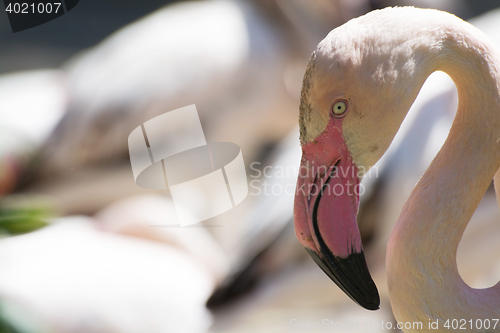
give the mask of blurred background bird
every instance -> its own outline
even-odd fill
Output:
[[[0,17],[0,129],[0,227],[2,238],[0,242],[0,320],[6,332],[166,332],[281,332],[327,318],[335,322],[393,320],[385,287],[385,245],[403,203],[446,137],[456,109],[456,91],[450,79],[438,73],[429,78],[389,151],[365,182],[359,224],[366,247],[373,247],[367,260],[382,296],[382,310],[375,313],[360,312],[318,269],[295,239],[292,222],[293,193],[300,159],[297,124],[298,103],[305,66],[314,47],[333,28],[370,10],[395,5],[411,5],[443,9],[467,20],[499,5],[495,1],[327,0],[182,1],[169,3],[151,0],[142,2],[84,1],[59,19],[21,33],[11,34],[6,15]],[[134,182],[129,161],[126,137],[142,123],[160,114],[195,103],[208,141],[230,141],[240,145],[248,172],[249,194],[245,201],[230,211],[189,228],[176,228],[170,192],[140,189]],[[497,204],[487,194],[459,248],[459,269],[466,282],[479,288],[496,280],[500,266],[483,268],[478,254],[487,251],[494,259],[500,252],[487,225],[498,222]],[[499,44],[500,12],[494,11],[471,21]],[[186,133],[173,131],[170,135],[182,138]],[[368,329],[359,326],[352,332],[362,332]]]

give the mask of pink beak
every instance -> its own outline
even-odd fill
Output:
[[[358,169],[351,158],[342,136],[342,119],[331,118],[327,128],[315,141],[302,146],[303,153],[295,197],[294,210],[294,217],[295,229],[297,237],[317,264],[350,298],[363,307],[370,310],[375,310],[379,308],[380,302],[379,294],[368,270],[362,248],[361,239],[356,219],[359,203],[359,184]]]

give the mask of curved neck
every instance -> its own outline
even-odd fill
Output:
[[[499,59],[491,57],[496,54],[486,43],[466,32],[459,32],[443,42],[443,51],[437,64],[436,70],[440,70],[448,74],[456,84],[459,98],[458,110],[448,137],[443,147],[424,174],[412,193],[402,212],[399,222],[407,227],[418,227],[423,238],[439,237],[441,241],[433,244],[420,243],[421,250],[438,250],[444,256],[450,256],[454,264],[456,251],[464,230],[500,165],[500,68]],[[429,228],[427,233],[422,233],[422,228]]]
[[[435,64],[428,69],[444,71],[452,78],[458,88],[459,102],[457,114],[445,144],[415,187],[404,207],[388,243],[387,260],[391,298],[395,312],[402,311],[398,304],[403,301],[395,294],[403,292],[407,297],[406,301],[421,309],[423,304],[432,316],[432,309],[445,309],[468,312],[462,315],[475,316],[465,307],[470,297],[475,297],[479,303],[484,302],[491,304],[491,299],[476,297],[476,291],[466,286],[459,275],[456,263],[456,254],[463,232],[500,165],[500,59],[481,34],[473,28],[465,25],[452,30],[440,41],[442,49],[438,56],[434,55],[428,61]],[[500,290],[496,291],[495,297],[500,297]],[[397,279],[405,275],[405,282]],[[426,78],[430,73],[423,73]]]

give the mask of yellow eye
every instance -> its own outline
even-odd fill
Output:
[[[344,101],[338,101],[332,106],[332,110],[335,115],[341,115],[345,113],[347,109],[347,103]]]

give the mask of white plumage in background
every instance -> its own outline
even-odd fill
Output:
[[[172,204],[167,198],[152,196],[129,198],[124,202],[114,204],[98,214],[95,219],[84,217],[67,217],[54,220],[50,226],[32,233],[0,241],[0,264],[2,271],[0,278],[0,296],[2,300],[2,315],[23,331],[80,332],[96,333],[113,332],[139,333],[146,332],[205,332],[213,322],[205,304],[216,284],[227,271],[227,263],[222,252],[209,234],[203,228],[167,228],[176,217],[165,213]],[[156,224],[163,224],[159,231]]]
[[[257,144],[253,130],[277,137],[291,126],[294,117],[286,106],[292,106],[291,102],[281,104],[287,98],[282,75],[286,46],[277,29],[250,4],[238,1],[216,0],[214,1],[177,3],[164,8],[115,33],[96,47],[75,58],[67,65],[70,96],[69,110],[46,147],[46,163],[41,167],[48,172],[52,170],[66,171],[70,168],[103,162],[127,156],[127,136],[137,125],[158,115],[187,105],[196,104],[201,116],[204,129],[210,141],[230,141],[239,144],[249,157]],[[283,115],[282,124],[274,124],[274,132],[266,131],[266,118],[278,114]],[[261,143],[274,138],[261,136]],[[171,135],[182,136],[182,131]]]
[[[29,162],[46,141],[66,111],[68,97],[66,87],[66,75],[64,71],[58,70],[37,70],[4,75],[0,77],[0,195],[6,194],[13,190],[25,170],[24,166]]]

